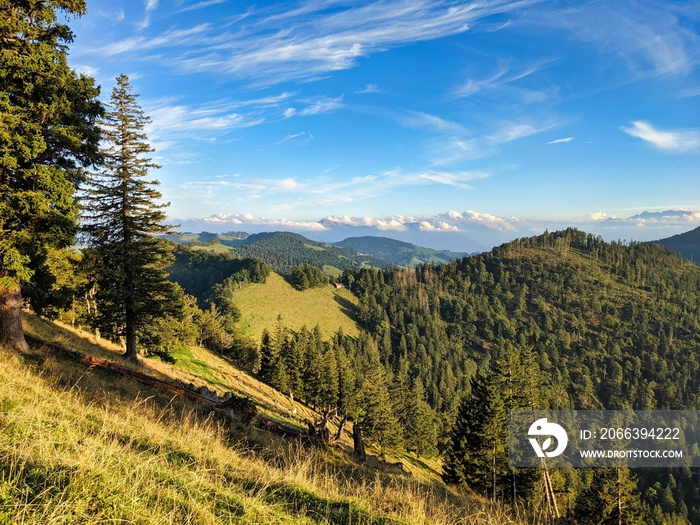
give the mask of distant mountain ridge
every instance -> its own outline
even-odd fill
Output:
[[[453,252],[445,250],[438,250],[417,246],[413,244],[384,237],[365,236],[361,237],[350,237],[334,245],[353,249],[363,254],[366,254],[399,266],[413,266],[423,263],[444,263],[469,256],[470,254],[459,252]]]
[[[693,214],[689,211],[679,210],[664,210],[666,211],[657,212],[645,211],[639,214],[630,217],[631,220],[641,219],[646,220],[658,220],[666,218],[672,218],[683,217],[688,216]]]
[[[237,257],[257,258],[267,262],[276,272],[289,273],[293,267],[303,263],[307,263],[321,268],[329,274],[338,273],[348,268],[360,268],[364,266],[371,266],[383,268],[393,266],[413,266],[424,263],[443,263],[468,256],[468,253],[435,250],[384,237],[351,237],[337,243],[324,243],[311,240],[297,233],[285,232],[264,232],[250,235],[244,232],[228,232],[224,234],[218,234],[207,232],[198,233],[185,232],[166,235],[167,240],[194,248],[220,253],[230,253]]]
[[[692,261],[696,264],[700,264],[700,226],[690,231],[670,237],[656,241],[656,243],[665,246],[685,258]]]
[[[168,235],[166,239],[179,244],[183,244],[193,249],[233,255],[238,258],[253,258],[262,260],[268,264],[277,272],[288,275],[293,267],[306,263],[320,268],[330,275],[339,275],[344,270],[350,268],[358,269],[364,266],[385,267],[392,264],[368,255],[364,255],[351,249],[311,240],[299,234],[287,232],[267,232],[249,235],[239,231],[222,235],[205,233],[199,234],[186,233]]]

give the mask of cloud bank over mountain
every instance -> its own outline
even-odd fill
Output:
[[[371,217],[329,216],[319,220],[298,220],[257,217],[249,213],[236,214],[220,213],[204,218],[172,221],[179,224],[182,231],[202,231],[221,232],[237,230],[255,233],[266,231],[288,231],[297,232],[314,239],[325,241],[337,241],[347,237],[368,235],[383,236],[433,248],[471,252],[482,251],[517,238],[540,233],[546,229],[551,231],[572,226],[601,236],[607,240],[621,239],[642,241],[653,240],[690,230],[700,225],[700,210],[680,210],[644,211],[622,219],[601,210],[579,219],[567,221],[498,216],[473,210],[468,210],[461,212],[453,211],[431,216],[398,215],[387,217]]]

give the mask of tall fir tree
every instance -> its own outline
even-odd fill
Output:
[[[411,379],[411,386],[405,401],[404,417],[402,422],[404,431],[404,442],[406,450],[411,451],[423,456],[433,456],[437,454],[437,417],[425,399],[425,393],[422,380],[418,377]]]
[[[489,370],[486,374],[478,372],[471,382],[471,392],[465,397],[460,405],[448,449],[445,455],[443,479],[449,483],[467,485],[475,491],[493,499],[502,499],[507,493],[508,472],[506,450],[506,438],[507,416],[503,402],[502,394],[498,387],[494,374]]]
[[[640,525],[646,522],[642,515],[642,506],[637,488],[637,480],[627,467],[616,467],[612,468],[599,468],[595,470],[589,487],[579,495],[575,511],[577,517],[582,524],[611,525]]]
[[[100,261],[95,278],[99,310],[96,321],[102,332],[114,338],[124,336],[127,358],[137,360],[137,338],[139,329],[155,318],[171,313],[171,299],[173,295],[173,283],[167,280],[166,268],[172,263],[172,248],[155,235],[169,233],[170,227],[164,224],[166,204],[158,204],[161,195],[154,187],[159,184],[157,180],[148,180],[149,170],[159,168],[148,156],[153,150],[148,143],[144,129],[151,119],[143,113],[126,75],[120,75],[112,92],[110,105],[101,123],[103,143],[104,169],[92,176],[89,182],[84,201],[85,230],[89,244]]]
[[[261,360],[258,376],[265,383],[271,384],[279,356],[279,349],[276,342],[273,338],[269,331],[265,328],[263,331],[261,338],[260,350]]]
[[[85,0],[4,0],[0,5],[0,342],[21,351],[28,350],[21,325],[22,289],[51,285],[52,279],[46,263],[50,250],[73,244],[77,226],[78,210],[74,197],[78,184],[85,178],[84,169],[99,161],[99,130],[95,121],[103,109],[98,100],[99,91],[92,78],[77,74],[67,64],[67,46],[74,39],[70,28],[58,21],[60,13],[71,16],[82,16],[86,11]]]

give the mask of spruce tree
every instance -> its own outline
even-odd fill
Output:
[[[580,523],[586,524],[607,525],[640,525],[646,521],[641,517],[642,507],[638,490],[636,477],[625,467],[595,469],[590,486],[579,495],[575,511]]]
[[[403,423],[404,431],[404,441],[406,450],[414,452],[419,455],[428,456],[433,456],[437,454],[437,423],[435,414],[426,401],[423,383],[419,377],[414,377],[411,382],[411,387],[405,402],[405,414]]]
[[[82,16],[86,11],[85,0],[44,1],[40,0],[4,0],[0,5],[0,342],[21,351],[28,350],[21,325],[22,287],[28,284],[35,288],[51,281],[46,263],[50,250],[72,245],[77,228],[78,208],[74,198],[77,186],[85,177],[84,169],[99,161],[98,147],[99,131],[95,121],[103,109],[98,100],[99,91],[92,78],[78,74],[67,65],[67,45],[73,41],[73,35],[68,26],[58,22],[59,13],[71,16]]]
[[[147,155],[154,151],[148,143],[144,128],[151,121],[142,111],[126,75],[120,75],[112,92],[110,105],[101,123],[103,144],[104,168],[91,176],[84,201],[85,230],[89,244],[100,262],[95,279],[97,286],[99,313],[96,321],[102,332],[114,338],[124,337],[127,357],[137,360],[137,338],[139,329],[155,318],[168,314],[174,285],[167,280],[166,268],[172,263],[172,248],[155,235],[169,232],[170,228],[164,224],[166,204],[158,204],[161,195],[155,188],[159,181],[148,180],[149,170],[159,168]]]
[[[271,384],[279,356],[279,349],[275,341],[267,329],[265,328],[262,332],[260,350],[261,360],[260,369],[257,376],[264,382],[268,384]]]
[[[489,372],[485,375],[478,372],[471,382],[471,393],[465,396],[460,406],[445,459],[443,479],[448,483],[467,485],[477,492],[495,499],[506,491],[507,476],[506,437],[507,417],[501,393],[498,388],[494,374]]]

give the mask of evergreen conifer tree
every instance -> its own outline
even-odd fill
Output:
[[[411,382],[411,387],[406,398],[405,417],[403,422],[404,434],[404,441],[406,450],[415,452],[419,455],[430,456],[437,454],[437,423],[435,414],[426,401],[423,383],[419,377],[415,377]]]
[[[637,480],[626,467],[616,467],[614,468],[599,468],[595,470],[589,487],[580,494],[575,511],[580,523],[606,525],[640,525],[646,522],[641,516],[642,505],[637,487]]]
[[[506,490],[505,485],[507,478],[506,437],[507,417],[502,398],[493,373],[483,374],[478,372],[471,382],[471,393],[465,396],[460,406],[448,449],[446,453],[443,478],[448,483],[465,484],[477,492],[495,499]]]
[[[264,382],[270,384],[272,380],[279,355],[279,350],[273,338],[268,330],[264,329],[261,337],[260,354],[261,356],[260,369],[258,373],[259,378]]]
[[[167,280],[166,268],[172,263],[172,248],[154,235],[169,233],[170,227],[163,224],[167,204],[158,204],[161,194],[154,188],[159,182],[147,179],[149,170],[159,168],[147,155],[154,151],[148,143],[144,128],[151,121],[142,111],[126,75],[120,75],[111,96],[111,102],[101,123],[103,143],[104,169],[93,175],[89,182],[84,202],[87,239],[100,262],[95,279],[97,286],[99,313],[96,321],[102,332],[114,338],[125,337],[126,357],[137,360],[137,335],[140,328],[155,318],[169,313],[174,284]]]
[[[75,16],[86,14],[85,0],[44,1],[40,0],[5,0],[0,5],[0,342],[21,351],[28,350],[21,324],[22,286],[31,283],[33,287],[52,282],[45,263],[51,249],[73,244],[77,226],[78,208],[74,198],[77,186],[85,177],[84,169],[98,161],[99,130],[95,121],[103,109],[97,98],[99,91],[92,78],[78,74],[67,65],[67,46],[74,38],[68,26],[58,22],[58,13]]]

